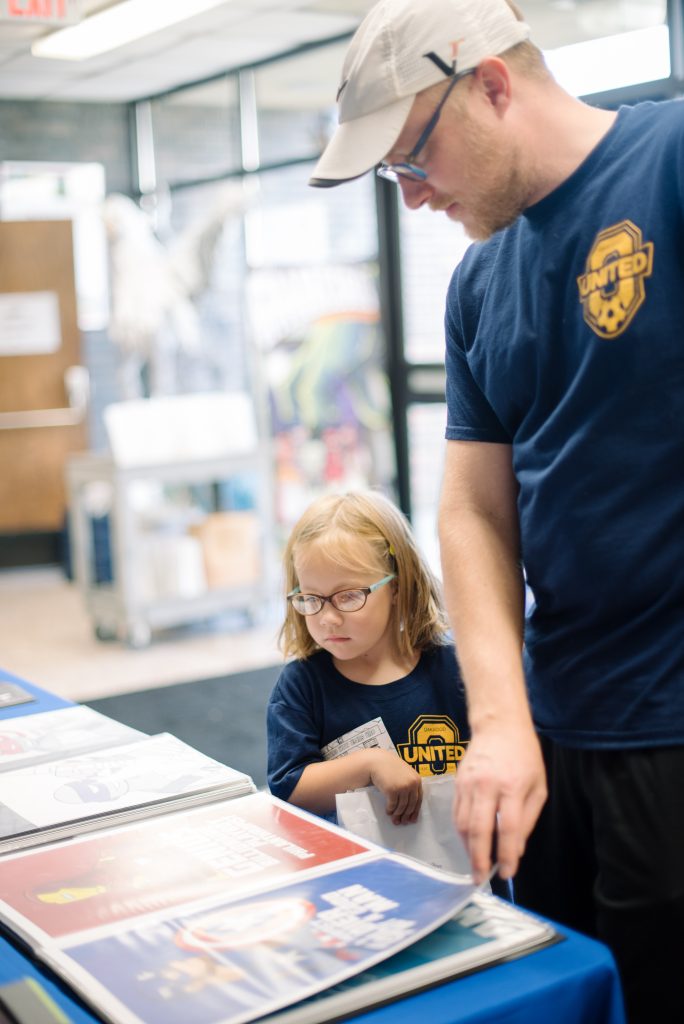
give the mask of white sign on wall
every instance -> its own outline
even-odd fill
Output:
[[[47,291],[0,294],[0,356],[45,355],[57,352],[61,344],[61,335],[59,309],[59,299],[56,292]]]

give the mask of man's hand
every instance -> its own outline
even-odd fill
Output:
[[[490,871],[493,842],[496,835],[499,875],[505,879],[512,878],[515,874],[526,843],[547,796],[545,769],[538,740],[531,726],[512,727],[492,724],[473,735],[458,770],[455,790],[454,821],[470,855],[474,878],[478,883],[487,878]]]
[[[422,783],[419,775],[396,754],[391,751],[378,749],[372,751],[373,757],[371,763],[371,782],[386,797],[386,810],[395,825],[414,823],[417,820],[422,800]]]

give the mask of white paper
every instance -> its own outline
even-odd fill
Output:
[[[423,779],[423,799],[417,823],[395,826],[386,811],[386,800],[382,793],[373,786],[336,795],[336,806],[338,823],[355,834],[391,850],[417,859],[440,869],[470,876],[472,871],[468,854],[453,824],[452,809],[454,790],[454,777]]]
[[[9,356],[36,355],[49,355],[58,351],[61,344],[61,334],[59,304],[59,298],[56,292],[46,291],[19,293],[7,293],[0,295],[0,355]]]
[[[332,760],[347,755],[353,751],[361,749],[376,748],[390,750],[396,753],[395,747],[381,717],[378,717],[342,735],[329,743],[320,750],[324,760]]]

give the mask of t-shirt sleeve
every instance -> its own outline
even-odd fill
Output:
[[[320,749],[319,730],[315,723],[312,702],[303,683],[301,668],[292,663],[284,669],[276,684],[267,708],[268,767],[267,778],[269,789],[275,796],[288,801],[306,766],[323,760]]]
[[[510,444],[510,438],[474,377],[468,359],[468,346],[474,343],[477,330],[477,304],[478,284],[470,270],[469,252],[454,273],[448,292],[445,319],[446,353],[446,382],[447,422],[445,434],[446,440],[467,440]]]

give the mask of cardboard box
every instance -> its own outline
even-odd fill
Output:
[[[257,513],[252,510],[242,510],[211,513],[200,523],[191,527],[189,532],[199,540],[202,547],[207,584],[209,588],[228,588],[252,585],[259,579],[262,572],[260,542],[260,527]]]

